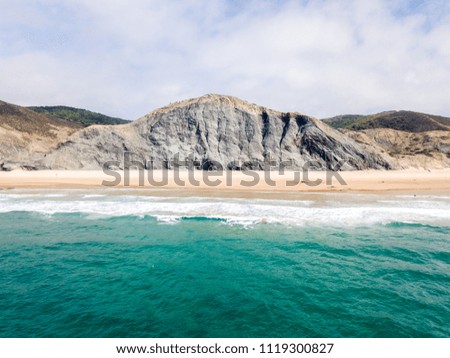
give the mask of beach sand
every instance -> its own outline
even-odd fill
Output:
[[[134,170],[129,171],[129,180],[126,180],[124,171],[117,171],[113,174],[100,171],[83,170],[73,171],[60,170],[38,171],[27,171],[17,170],[9,172],[0,172],[0,189],[25,188],[95,188],[104,187],[156,189],[183,189],[191,191],[216,191],[267,192],[344,192],[421,191],[450,191],[450,169],[422,170],[415,170],[409,169],[390,171],[353,171],[333,173],[329,172],[308,172],[307,177],[300,172],[287,171],[283,174],[276,172],[264,172],[260,171],[246,172],[236,171],[219,173],[215,172],[182,170],[178,172],[158,170],[141,172]]]

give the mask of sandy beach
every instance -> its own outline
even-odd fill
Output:
[[[283,173],[255,171],[251,172],[213,172],[180,170],[179,172],[158,170],[150,171],[130,171],[128,177],[123,171],[109,172],[81,170],[75,171],[50,170],[46,171],[25,171],[19,170],[0,173],[0,189],[25,188],[90,188],[103,187],[165,189],[181,189],[206,191],[211,190],[225,190],[251,192],[335,192],[358,191],[364,192],[399,191],[445,191],[450,190],[450,169],[433,170],[355,171],[333,173],[329,172],[308,172],[306,176],[300,172],[287,172]]]

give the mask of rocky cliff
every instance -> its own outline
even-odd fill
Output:
[[[148,166],[150,161],[156,169],[167,165],[177,154],[182,161],[187,157],[194,158],[197,166],[205,169],[220,166],[230,169],[262,169],[269,160],[276,166],[283,162],[291,168],[300,169],[308,162],[311,169],[336,169],[347,170],[392,168],[388,160],[369,148],[365,148],[349,137],[314,118],[297,113],[283,113],[246,102],[230,96],[214,95],[206,95],[199,98],[178,102],[154,111],[129,124],[114,126],[92,126],[76,132],[42,160],[42,164],[51,169],[100,169],[106,161],[110,167],[124,168],[124,152],[130,152],[133,160]]]
[[[437,168],[450,167],[450,119],[442,117],[404,111],[392,111],[368,116],[348,115],[329,119],[328,123],[337,128],[331,128],[326,122],[298,113],[284,113],[246,102],[233,97],[209,94],[198,98],[177,102],[156,110],[133,122],[121,125],[94,125],[83,129],[79,124],[75,124],[0,101],[0,170],[25,169],[101,169],[106,162],[109,168],[123,168],[130,165],[124,158],[125,153],[129,153],[132,163],[149,168],[171,167],[176,156],[181,162],[190,157],[195,167],[205,169],[220,167],[228,169],[261,169],[280,165],[293,169],[309,168],[318,170],[329,169],[352,170],[366,169]]]

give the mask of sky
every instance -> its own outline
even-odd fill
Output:
[[[145,0],[36,0],[0,0],[0,100],[22,105],[65,105],[83,108],[128,119],[134,119],[168,103],[209,93],[232,95],[251,102],[282,111],[298,112],[321,118],[342,114],[366,114],[389,110],[403,109],[450,116],[450,0],[419,0],[310,0],[249,0],[245,1],[231,0]]]

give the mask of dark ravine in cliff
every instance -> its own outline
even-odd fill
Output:
[[[153,168],[162,168],[178,154],[181,160],[187,157],[195,158],[203,169],[209,169],[213,163],[219,163],[228,169],[263,169],[265,161],[270,160],[277,164],[284,162],[293,164],[289,168],[299,169],[309,162],[310,168],[319,170],[330,169],[353,170],[373,168],[374,169],[390,169],[390,164],[380,156],[365,149],[353,140],[316,119],[296,113],[283,113],[246,102],[230,96],[214,95],[206,95],[199,98],[178,102],[156,110],[130,124],[114,126],[92,126],[79,131],[74,134],[45,157],[42,162],[46,167],[54,169],[100,169],[105,162],[119,162],[110,164],[111,167],[123,168],[124,152],[132,153],[132,159],[141,163],[153,161]]]

